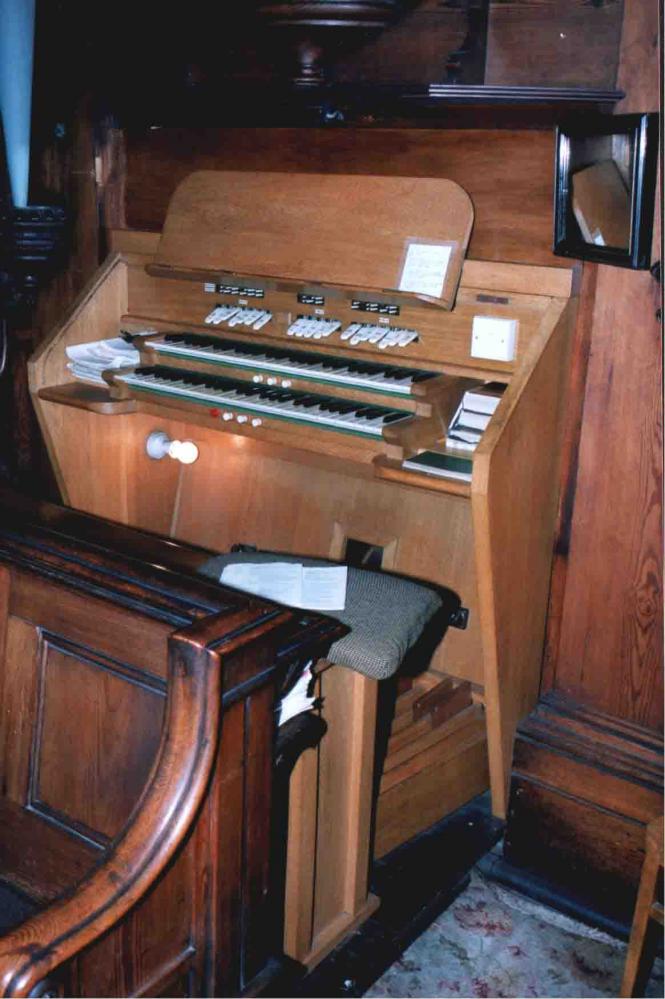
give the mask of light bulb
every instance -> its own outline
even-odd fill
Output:
[[[170,457],[186,465],[194,463],[198,458],[199,454],[199,450],[197,446],[193,441],[187,440],[184,441],[174,440],[169,444],[168,453]]]

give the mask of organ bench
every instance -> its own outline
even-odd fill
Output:
[[[494,812],[504,816],[515,726],[535,702],[538,688],[556,508],[568,352],[575,311],[571,270],[464,259],[474,217],[471,202],[459,185],[440,179],[202,171],[189,176],[173,195],[162,235],[118,231],[114,251],[69,313],[29,362],[35,407],[64,499],[74,507],[223,552],[237,544],[381,567],[455,591],[468,613],[468,627],[451,631],[420,674],[400,679],[376,808],[375,856],[385,854],[490,785]],[[328,729],[317,763],[305,753],[292,778],[286,937],[288,952],[311,966],[371,910],[364,857],[369,851],[369,789],[372,753],[377,682],[334,667],[321,678]],[[503,386],[502,398],[471,457],[469,476],[430,473],[412,462],[424,452],[445,452],[446,428],[465,391],[488,381]],[[73,379],[65,349],[122,335],[136,350],[131,366],[106,371],[94,381]],[[149,457],[145,440],[158,430],[171,439],[195,441],[200,456],[192,465]],[[329,827],[343,796],[344,836]]]

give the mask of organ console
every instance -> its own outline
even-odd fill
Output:
[[[495,813],[504,816],[514,730],[537,697],[554,528],[567,355],[575,307],[571,269],[464,260],[474,215],[470,199],[458,185],[441,179],[203,171],[190,176],[174,193],[162,235],[118,231],[114,251],[74,307],[31,360],[30,377],[35,406],[64,499],[74,507],[223,552],[235,544],[342,560],[359,550],[378,558],[383,568],[455,590],[468,612],[468,627],[451,631],[419,674],[400,679],[376,804],[374,856],[382,856],[489,786]],[[336,664],[320,677],[328,732],[319,749],[305,753],[292,777],[286,920],[286,950],[311,967],[377,904],[367,892],[377,682]],[[439,473],[416,460],[423,452],[446,453],[446,429],[466,390],[490,381],[505,388],[475,450],[464,453],[472,470],[466,479]],[[134,363],[77,381],[68,369],[67,347],[120,336],[136,350]],[[200,457],[189,465],[151,460],[145,441],[155,431],[197,444]]]

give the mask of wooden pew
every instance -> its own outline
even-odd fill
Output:
[[[275,694],[286,673],[300,662],[323,654],[344,628],[318,615],[291,611],[194,577],[202,551],[48,504],[35,503],[0,488],[0,887],[18,895],[35,913],[0,937],[0,993],[5,996],[38,995],[161,996],[259,994],[275,986],[288,964],[282,953],[283,872],[275,868],[271,841]]]

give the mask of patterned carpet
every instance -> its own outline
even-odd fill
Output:
[[[374,985],[365,995],[369,997],[441,997],[589,997],[618,997],[626,945],[487,880],[474,870],[470,885],[457,899]],[[646,993],[647,997],[663,997],[663,963],[657,961]]]

